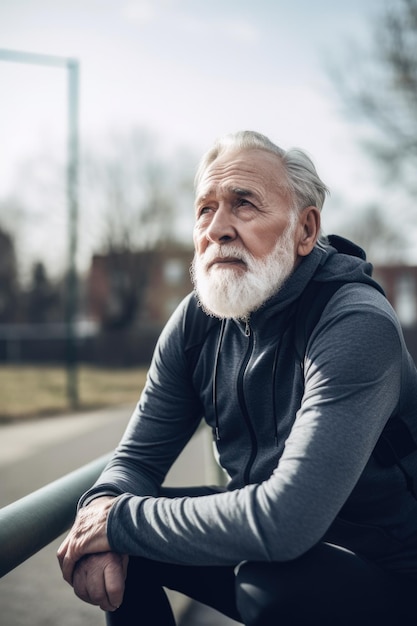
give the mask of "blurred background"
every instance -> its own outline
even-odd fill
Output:
[[[218,135],[242,129],[259,130],[285,149],[298,145],[309,153],[331,192],[323,211],[324,232],[341,234],[362,245],[401,320],[410,352],[417,359],[417,0],[314,0],[9,0],[0,0],[0,425],[0,465],[2,473],[0,505],[6,504],[114,446],[138,397],[156,339],[173,309],[190,289],[189,266],[192,258],[193,178],[199,158]],[[48,552],[31,566],[24,565],[6,578],[1,591],[3,617],[14,626],[35,622],[31,601],[21,604],[21,593],[51,598],[38,611],[39,624],[97,624],[97,617],[78,602],[63,620],[62,607],[70,602],[63,589],[56,590],[57,571],[47,576],[53,556]],[[175,481],[189,475],[189,459]],[[60,415],[59,421],[40,419]]]
[[[417,145],[417,2],[413,0],[353,0],[349,3],[259,0],[256,4],[248,0],[82,0],[0,0],[0,364],[65,364],[70,372],[68,393],[71,406],[82,403],[73,364],[114,367],[146,366],[161,327],[190,287],[188,269],[192,254],[192,179],[199,157],[219,134],[244,128],[258,129],[284,148],[300,146],[309,152],[332,193],[323,213],[324,231],[341,233],[364,246],[407,330],[416,324],[417,223],[415,216]]]

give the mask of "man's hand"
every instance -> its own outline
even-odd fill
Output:
[[[75,594],[84,601],[94,605],[98,605],[103,611],[114,611],[122,604],[127,568],[129,557],[110,552],[105,553],[95,554],[84,557],[76,564],[73,575],[73,585]]]
[[[111,551],[107,538],[106,527],[108,513],[115,498],[106,496],[98,498],[87,506],[79,510],[72,528],[67,537],[58,549],[57,555],[64,578],[69,584],[72,584],[73,573],[76,563],[85,555]]]

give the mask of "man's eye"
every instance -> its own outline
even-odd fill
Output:
[[[201,216],[202,216],[210,212],[211,210],[211,208],[207,206],[206,207],[202,207],[199,211],[198,215]]]
[[[251,207],[255,206],[248,200],[244,198],[242,198],[238,200],[237,204],[240,208],[240,206],[245,207]]]

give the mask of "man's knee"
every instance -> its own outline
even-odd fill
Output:
[[[287,589],[283,593],[283,587],[277,583],[277,564],[250,562],[244,562],[238,566],[236,571],[235,588],[237,607],[243,622],[247,626],[275,626],[277,622],[277,616],[282,616],[288,614],[289,605],[295,600],[295,590]],[[273,566],[275,576],[271,576],[270,570]],[[280,624],[287,623],[281,620]]]

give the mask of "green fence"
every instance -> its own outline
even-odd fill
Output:
[[[100,474],[110,457],[109,453],[22,498],[15,502],[0,509],[0,577],[5,575],[58,537],[70,527],[75,517],[77,503],[81,494],[87,490]]]

